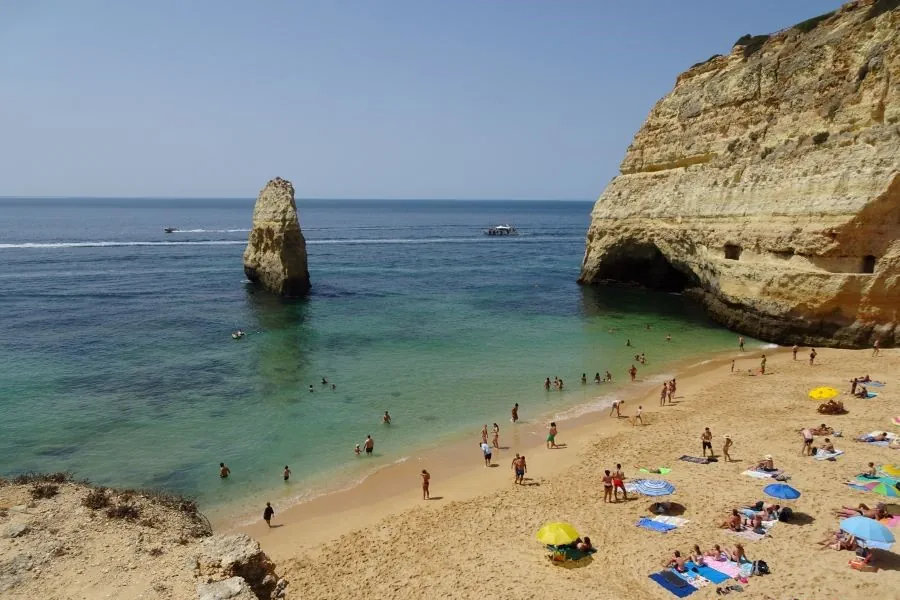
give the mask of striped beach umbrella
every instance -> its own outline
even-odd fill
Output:
[[[646,496],[664,496],[672,494],[675,492],[675,486],[665,480],[646,479],[635,481],[634,490]]]

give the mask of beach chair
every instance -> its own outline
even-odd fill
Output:
[[[871,564],[873,553],[869,552],[864,558],[860,557],[856,557],[849,561],[849,566],[853,569],[865,572],[877,572],[878,568]]]

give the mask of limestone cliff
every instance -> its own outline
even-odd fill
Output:
[[[244,268],[247,278],[267,290],[285,297],[298,297],[307,294],[310,288],[305,240],[300,229],[292,184],[287,180],[276,178],[268,182],[258,196],[253,213],[253,225],[243,257]]]
[[[716,56],[678,76],[674,89],[654,106],[627,151],[618,176],[611,181],[593,208],[580,282],[629,281],[659,288],[688,289],[704,302],[713,317],[731,328],[769,341],[859,347],[880,338],[884,344],[900,344],[900,43],[900,0],[856,0],[834,12],[767,36],[743,36],[727,56]]]

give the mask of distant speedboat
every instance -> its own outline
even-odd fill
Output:
[[[490,236],[515,236],[519,235],[519,234],[515,227],[514,227],[507,224],[503,225],[499,225],[492,227],[488,228],[484,233]]]
[[[178,231],[178,229],[173,227],[166,227],[165,229],[164,227],[164,232],[168,234],[168,233],[172,233]]]

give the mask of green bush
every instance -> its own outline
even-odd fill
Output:
[[[34,499],[42,499],[51,498],[57,495],[59,491],[59,486],[55,484],[45,483],[36,483],[30,490],[31,497]]]
[[[105,490],[101,488],[92,490],[83,498],[82,505],[88,508],[95,510],[106,508],[111,504],[110,499]]]
[[[833,11],[808,19],[793,26],[792,28],[804,33],[808,33],[814,29],[823,21],[834,15],[837,11]]]

